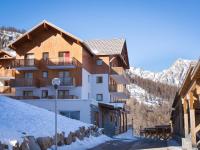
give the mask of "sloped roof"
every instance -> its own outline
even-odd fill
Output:
[[[25,37],[30,33],[37,29],[39,27],[43,25],[44,24],[45,24],[57,30],[70,37],[76,40],[77,40],[82,43],[84,41],[79,38],[68,32],[67,32],[53,24],[45,20],[44,20],[38,24],[26,32],[21,36],[14,41],[9,44],[8,47],[12,47],[10,46],[17,42],[21,40],[21,39]]]
[[[84,40],[83,42],[91,51],[93,53],[96,55],[110,55],[121,54],[123,49],[123,47],[125,43],[125,39],[115,38],[114,39],[100,40]]]
[[[0,49],[0,53],[4,53],[11,57],[12,58],[14,58],[16,56],[16,52],[8,48],[3,48],[5,49]]]

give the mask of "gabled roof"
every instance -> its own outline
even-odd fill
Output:
[[[5,49],[0,49],[0,55],[2,53],[8,56],[8,60],[10,58],[14,58],[16,56],[16,52],[8,48],[3,48]],[[6,59],[7,59],[7,57],[3,58]],[[2,58],[0,58],[0,59],[4,59]]]
[[[45,20],[44,20],[38,24],[26,32],[21,36],[14,41],[9,44],[9,45],[7,46],[11,48],[13,44],[17,43],[19,41],[24,38],[32,32],[36,30],[38,28],[44,25],[46,25],[53,28],[57,30],[63,34],[68,36],[75,40],[76,40],[82,43],[83,41],[79,38],[68,32],[67,32],[53,24]]]
[[[89,47],[93,54],[94,53],[96,55],[112,55],[121,54],[125,43],[125,39],[119,39],[113,38],[115,39],[101,40],[84,40],[84,44],[88,47]]]

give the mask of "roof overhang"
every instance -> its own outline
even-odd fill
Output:
[[[14,49],[15,49],[15,45],[24,39],[31,40],[31,34],[36,31],[37,31],[37,29],[41,28],[41,27],[45,29],[46,30],[48,30],[50,28],[57,30],[61,35],[64,35],[69,37],[74,40],[78,43],[82,44],[84,42],[81,39],[75,36],[68,32],[67,32],[53,24],[45,20],[41,22],[26,32],[21,36],[14,41],[9,44],[8,47]]]

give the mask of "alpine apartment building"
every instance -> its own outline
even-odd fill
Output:
[[[126,42],[124,39],[96,40],[82,40],[52,24],[46,21],[43,21],[25,33],[20,37],[9,45],[10,48],[16,51],[16,59],[12,62],[12,66],[16,69],[15,78],[11,80],[11,86],[15,88],[16,92],[15,98],[27,103],[35,105],[49,110],[54,112],[54,107],[55,91],[51,83],[52,79],[56,77],[60,78],[61,84],[58,89],[58,109],[60,114],[89,123],[93,123],[101,127],[105,128],[105,133],[111,135],[126,131],[127,129],[127,112],[125,102],[131,96],[126,86],[130,81],[125,73],[126,69],[129,69],[129,63]]]

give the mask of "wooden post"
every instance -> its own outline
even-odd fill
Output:
[[[182,101],[184,113],[184,129],[185,137],[189,136],[188,135],[189,130],[188,129],[188,117],[187,108],[188,110],[187,106],[187,102],[186,98],[182,98]]]
[[[195,114],[194,103],[194,99],[193,94],[191,91],[189,97],[190,95],[190,100],[189,98],[190,102],[190,107],[189,105],[190,109],[190,121],[191,135],[192,145],[194,145],[195,147],[196,143],[196,138],[195,125],[196,127],[195,122]]]

